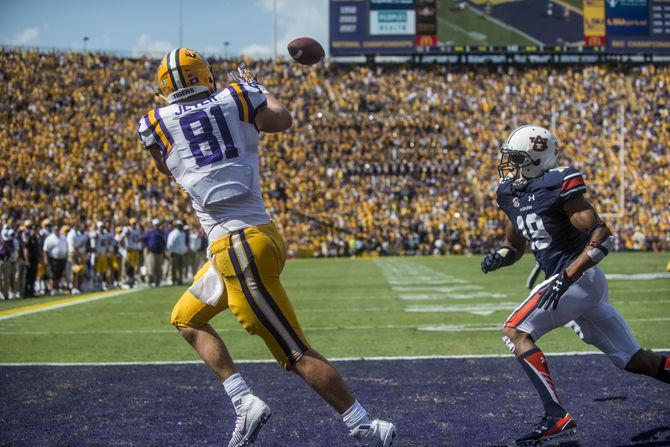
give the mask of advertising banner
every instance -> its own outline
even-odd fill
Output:
[[[584,8],[584,42],[586,46],[601,47],[605,45],[606,28],[605,23],[605,0],[584,0],[583,6]]]
[[[611,36],[649,35],[649,9],[648,0],[606,0],[606,35]]]

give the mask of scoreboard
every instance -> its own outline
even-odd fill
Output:
[[[374,54],[391,54],[396,55],[501,52],[573,52],[670,53],[670,0],[584,0],[578,3],[554,0],[329,0],[330,54],[335,57]]]
[[[330,46],[331,54],[335,56],[369,54],[410,54],[416,52],[415,38],[417,29],[415,0],[330,0]]]
[[[615,52],[647,52],[651,53],[670,52],[670,0],[605,0],[605,15],[606,19],[605,36],[608,50]]]

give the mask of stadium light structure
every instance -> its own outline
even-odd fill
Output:
[[[619,214],[614,217],[623,218],[625,215],[625,149],[625,109],[623,100],[620,105],[620,136],[619,151],[620,173],[620,192],[619,190],[620,198],[619,202],[620,204]]]
[[[83,39],[83,51],[86,52],[87,50],[87,42],[89,41],[89,37],[88,36],[84,36]]]
[[[625,174],[626,160],[625,137],[625,104],[623,100],[619,103],[619,149],[618,153],[619,163],[619,172],[620,178],[619,191],[618,210],[613,213],[601,213],[601,217],[621,219],[624,218],[626,214],[625,187]]]
[[[230,43],[229,41],[225,41],[223,42],[224,48],[224,59],[228,59],[228,48]]]
[[[272,24],[273,41],[272,46],[272,58],[273,62],[276,62],[277,54],[277,0],[273,0]]]
[[[183,0],[179,0],[179,46],[180,48],[184,45],[182,45],[183,39]]]

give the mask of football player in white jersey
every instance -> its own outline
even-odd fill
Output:
[[[270,415],[269,407],[252,393],[244,379],[237,371],[225,345],[208,321],[228,307],[247,331],[262,338],[276,359],[285,369],[294,371],[341,415],[353,438],[367,446],[384,447],[391,445],[396,434],[395,426],[388,422],[370,419],[367,412],[353,396],[337,370],[324,358],[309,346],[279,279],[286,257],[284,242],[266,212],[260,187],[258,140],[260,131],[271,133],[285,131],[292,126],[292,116],[281,103],[256,82],[253,73],[242,69],[233,74],[234,83],[217,92],[210,66],[196,51],[180,48],[169,52],[162,60],[157,73],[160,95],[170,104],[151,111],[140,120],[137,131],[160,171],[173,177],[190,196],[197,216],[208,237],[210,258],[197,273],[192,286],[183,294],[172,313],[172,322],[222,382],[235,408],[238,418],[228,447],[239,447],[251,444]]]

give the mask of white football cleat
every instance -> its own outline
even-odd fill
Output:
[[[364,447],[388,447],[392,445],[396,436],[396,428],[394,424],[377,419],[374,419],[370,425],[360,425],[351,432],[350,436],[361,442]]]
[[[235,428],[232,434],[228,447],[245,447],[250,445],[254,442],[262,427],[267,421],[271,415],[270,408],[259,398],[251,394],[244,396],[235,402],[235,408],[237,415]]]

